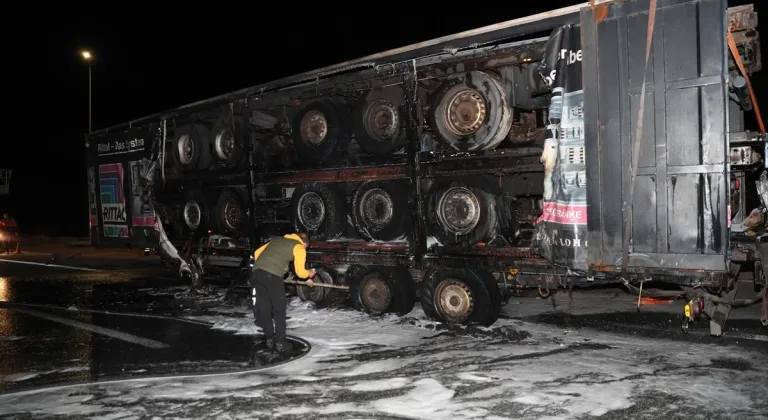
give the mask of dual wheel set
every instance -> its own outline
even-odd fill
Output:
[[[353,135],[362,150],[371,155],[384,156],[399,152],[404,148],[407,137],[404,113],[405,95],[400,85],[372,89],[353,103],[346,98],[322,98],[310,101],[301,107],[290,121],[290,136],[297,155],[304,161],[319,163],[345,152]],[[512,125],[512,110],[508,105],[507,94],[498,76],[487,72],[471,71],[447,77],[432,94],[427,119],[432,132],[440,144],[448,150],[467,151],[493,150],[506,138]],[[179,126],[174,131],[172,155],[174,165],[180,173],[214,169],[230,169],[244,162],[248,132],[246,121],[242,116],[233,114],[221,117],[211,124],[197,122]],[[276,123],[274,129],[280,131]]]
[[[409,185],[407,181],[367,181],[357,186],[348,204],[345,190],[341,186],[328,183],[314,183],[301,185],[294,192],[291,203],[293,230],[300,232],[309,232],[313,240],[320,241],[336,239],[344,233],[349,215],[358,234],[367,241],[387,241],[403,239],[409,230],[414,206],[409,201]],[[506,240],[514,240],[515,213],[511,202],[502,202],[500,192],[481,178],[468,177],[462,180],[446,178],[436,183],[428,194],[424,209],[429,233],[445,246],[472,246],[482,242],[490,242],[500,233],[510,232]],[[238,189],[226,188],[221,191],[215,200],[210,200],[199,190],[189,190],[184,193],[180,210],[184,231],[202,233],[208,230],[230,234],[242,232],[246,225],[247,200],[244,193]]]
[[[313,240],[319,241],[336,239],[343,234],[347,225],[348,215],[360,237],[369,241],[386,241],[405,239],[417,204],[410,202],[410,184],[404,181],[369,181],[361,183],[352,193],[348,204],[345,184],[315,183],[302,185],[294,191],[292,201],[292,219],[294,231],[309,232]],[[426,197],[423,209],[429,234],[446,246],[472,246],[493,241],[500,232],[509,241],[514,240],[517,233],[514,203],[503,199],[500,189],[482,177],[440,178],[432,186]]]
[[[306,161],[319,163],[346,151],[352,133],[362,150],[371,155],[384,156],[399,152],[405,145],[407,137],[405,122],[408,116],[403,113],[405,102],[405,94],[402,87],[396,85],[370,90],[363,97],[351,104],[347,98],[325,98],[306,103],[292,119],[292,139],[297,154]],[[493,150],[506,138],[512,125],[513,110],[508,106],[507,94],[498,76],[489,72],[472,71],[453,75],[443,80],[431,95],[426,116],[432,133],[440,144],[448,150],[465,151]]]
[[[230,170],[245,163],[245,140],[247,136],[242,118],[236,115],[221,117],[212,124],[194,123],[180,126],[175,129],[171,155],[174,168],[181,174],[207,170]],[[194,232],[202,234],[210,229],[217,232],[232,233],[238,232],[244,227],[247,213],[246,198],[242,191],[232,188],[221,190],[217,197],[208,197],[201,190],[193,189],[184,191],[178,221],[181,225],[181,230],[185,232]]]
[[[404,267],[378,266],[350,266],[343,276],[328,267],[315,267],[317,271],[314,281],[318,283],[341,285],[345,283],[349,286],[349,299],[352,306],[357,309],[373,315],[393,314],[403,316],[411,312],[416,303],[417,296],[426,315],[435,321],[456,324],[468,324],[491,325],[499,318],[503,296],[498,284],[490,272],[476,269],[435,269],[427,271],[420,282],[416,283],[408,269]],[[322,305],[328,304],[342,297],[342,290],[320,287],[296,286],[296,292],[300,299]]]
[[[245,156],[247,133],[242,117],[235,115],[221,117],[211,124],[197,123],[188,124],[177,127],[174,131],[174,139],[171,156],[173,165],[178,172],[185,173],[207,170],[227,170],[237,167],[245,162]]]

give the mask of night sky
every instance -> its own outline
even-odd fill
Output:
[[[270,8],[267,14],[232,7],[187,9],[174,15],[149,9],[126,14],[122,11],[71,19],[43,18],[33,41],[16,45],[23,65],[13,67],[18,77],[5,79],[6,89],[21,93],[23,107],[17,107],[14,114],[27,124],[17,124],[12,136],[3,139],[0,168],[13,170],[10,196],[0,196],[0,209],[10,210],[19,222],[23,234],[42,233],[49,235],[87,235],[87,194],[84,134],[87,130],[88,70],[80,55],[81,49],[88,49],[96,56],[93,65],[93,129],[96,130],[198,100],[343,61],[457,32],[578,3],[572,0],[538,0],[525,7],[509,3],[498,10],[482,9],[479,3],[471,13],[464,8],[470,5],[401,8],[393,5],[387,13],[382,4],[362,4],[336,18],[317,17],[328,12],[311,8],[303,17],[299,6],[282,11]],[[767,68],[753,81],[763,108],[768,110],[768,102],[763,87]],[[768,7],[763,5],[757,9],[764,23],[768,18]],[[439,15],[453,10],[457,11],[456,15]],[[750,3],[731,0],[730,5]],[[767,1],[753,0],[756,6]]]

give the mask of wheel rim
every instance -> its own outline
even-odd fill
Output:
[[[374,312],[383,312],[390,306],[392,299],[392,293],[387,282],[383,279],[379,273],[371,273],[364,277],[360,286],[360,297],[364,306]]]
[[[231,158],[233,154],[235,146],[235,137],[231,129],[227,128],[221,128],[216,135],[214,144],[215,146],[215,151],[218,157],[223,160],[226,160]]]
[[[464,282],[456,279],[446,279],[439,283],[435,291],[435,302],[439,313],[445,318],[451,321],[459,321],[468,318],[472,313],[474,309],[474,300],[472,292]]]
[[[224,223],[229,230],[237,230],[240,226],[242,219],[242,213],[241,208],[238,202],[234,199],[230,199],[225,203],[223,211],[223,219]]]
[[[317,230],[322,224],[324,220],[326,212],[325,205],[321,197],[317,193],[311,192],[307,192],[299,199],[298,206],[298,214],[299,220],[304,227],[311,230]]]
[[[466,187],[453,187],[443,194],[438,203],[437,213],[438,219],[442,226],[448,231],[454,234],[461,235],[468,234],[478,225],[481,212],[479,201],[476,195]]]
[[[301,138],[313,145],[318,145],[322,143],[327,136],[328,130],[328,123],[324,114],[319,111],[313,110],[306,113],[303,117],[300,124]]]
[[[302,300],[320,304],[326,297],[329,289],[321,287],[314,287],[300,286],[297,286],[297,293]],[[315,283],[333,284],[332,277],[322,268],[317,271],[315,279],[314,278]]]
[[[379,227],[387,226],[392,220],[394,210],[391,196],[387,192],[380,188],[371,188],[364,193],[360,201],[360,211],[363,221],[366,226]]]
[[[371,103],[368,107],[363,118],[365,128],[368,134],[374,139],[381,142],[392,138],[399,124],[399,116],[394,105],[385,99],[378,99]]]
[[[183,215],[186,224],[188,228],[192,230],[196,230],[200,225],[202,211],[200,206],[198,202],[194,200],[189,200],[185,205]]]
[[[190,164],[194,153],[195,146],[191,136],[187,134],[182,134],[179,138],[177,142],[177,148],[179,153],[179,157],[182,164]]]
[[[455,134],[461,136],[472,134],[478,131],[482,125],[485,119],[487,111],[486,103],[481,94],[477,91],[473,89],[465,88],[451,96],[445,109],[444,121],[446,126]]]

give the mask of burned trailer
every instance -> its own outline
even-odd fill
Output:
[[[89,206],[89,232],[92,244],[97,246],[114,247],[133,246],[143,248],[151,247],[158,243],[158,239],[155,229],[155,215],[151,206],[151,197],[143,187],[142,174],[147,172],[147,164],[151,162],[152,146],[155,141],[152,131],[145,129],[130,129],[106,133],[86,139],[87,151],[87,170]]]
[[[308,262],[320,272],[315,287],[296,286],[300,298],[321,303],[337,296],[339,287],[347,287],[352,305],[371,314],[411,312],[418,298],[427,316],[442,322],[493,324],[514,288],[551,289],[619,282],[634,290],[651,281],[680,285],[691,296],[692,321],[702,310],[722,325],[729,300],[747,271],[756,273],[749,282],[765,292],[760,237],[744,234],[755,226],[747,216],[748,205],[763,208],[754,171],[762,169],[764,132],[746,132],[743,121],[754,100],[743,88],[760,65],[756,15],[750,6],[728,9],[726,0],[633,0],[590,2],[404,47],[213,98],[96,133],[92,140],[138,126],[152,134],[157,146],[144,177],[158,220],[158,236],[175,245],[167,248],[195,275],[235,272],[247,266],[248,256],[271,237],[297,231],[309,233]]]

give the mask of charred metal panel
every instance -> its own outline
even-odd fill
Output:
[[[405,253],[408,249],[408,243],[384,242],[339,242],[317,241],[312,241],[309,248],[311,251],[318,250],[336,251],[351,252],[372,252],[395,253]]]
[[[584,57],[586,155],[588,180],[590,267],[601,272],[608,266],[620,267],[628,206],[633,204],[629,266],[639,268],[653,267],[720,271],[726,269],[728,184],[726,160],[728,147],[727,124],[728,109],[726,27],[726,2],[722,0],[659,0],[647,70],[644,65],[650,0],[640,0],[606,5],[598,14],[594,9],[584,9],[581,16]],[[634,198],[629,196],[632,159],[644,74],[645,78],[645,105]]]
[[[419,157],[420,143],[423,125],[419,123],[425,119],[421,113],[423,108],[418,93],[418,76],[415,72],[409,73],[405,87],[406,128],[407,134],[406,149],[409,163],[407,170],[409,187],[409,200],[411,204],[411,212],[410,216],[411,228],[407,233],[409,237],[409,250],[414,262],[420,263],[426,250],[426,221],[423,215],[423,192],[420,180],[421,172],[421,165]]]
[[[370,180],[385,180],[402,179],[406,178],[406,165],[392,165],[390,166],[385,166],[362,168],[349,168],[317,170],[293,171],[277,172],[265,174],[254,174],[255,182],[262,185],[277,184],[292,184],[312,182],[345,182],[356,181],[360,182]]]
[[[543,167],[539,160],[541,148],[532,148],[508,149],[502,149],[493,151],[456,153],[425,152],[420,153],[419,160],[421,164],[421,176],[428,177],[451,176],[477,174],[526,173],[532,173],[543,172]]]
[[[308,250],[307,255],[307,262],[313,264],[335,265],[339,264],[343,265],[348,264],[370,265],[399,266],[409,267],[413,265],[412,259],[407,255],[391,253],[378,253],[352,252],[340,252],[316,251]]]
[[[500,258],[533,258],[539,260],[539,257],[534,257],[530,247],[479,247],[470,249],[462,248],[440,247],[436,247],[434,251],[434,255],[445,256],[453,256],[457,255],[468,256],[484,256]]]

